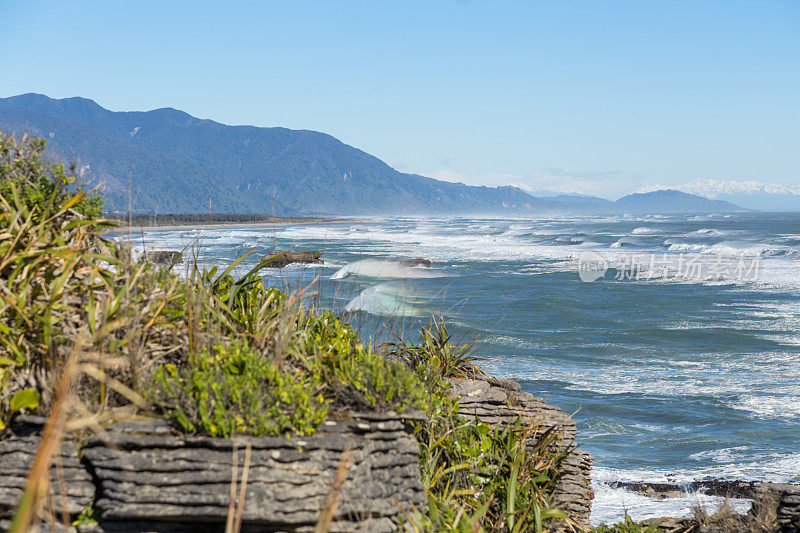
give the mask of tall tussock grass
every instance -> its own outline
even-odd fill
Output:
[[[481,378],[487,376],[476,364],[481,358],[472,355],[475,342],[453,343],[444,320],[434,318],[428,326],[421,326],[418,342],[411,343],[399,337],[394,341],[382,345],[386,356],[401,361],[417,375],[431,393],[427,420],[416,425],[415,432],[421,451],[420,465],[423,482],[428,489],[428,509],[403,510],[410,531],[533,531],[540,532],[547,531],[557,523],[570,530],[580,531],[583,527],[554,507],[551,501],[559,478],[559,468],[566,455],[559,446],[560,437],[556,427],[543,428],[539,420],[518,418],[514,424],[491,426],[473,417],[462,416],[457,401],[448,395],[449,380],[461,378]]]
[[[265,285],[259,271],[267,265],[263,260],[247,272],[239,271],[248,251],[223,269],[200,270],[196,261],[182,277],[168,267],[133,258],[130,250],[107,235],[114,222],[101,217],[102,199],[96,191],[82,191],[68,168],[46,161],[43,140],[0,135],[0,431],[6,432],[18,413],[34,413],[48,418],[14,523],[14,531],[25,531],[39,516],[55,520],[46,505],[52,460],[65,432],[102,433],[106,424],[135,416],[164,416],[184,431],[220,437],[313,434],[324,419],[367,410],[423,411],[427,417],[414,428],[421,450],[420,465],[429,496],[427,509],[404,509],[407,530],[542,531],[554,520],[573,524],[550,504],[561,458],[552,444],[558,436],[528,422],[494,428],[459,415],[457,402],[447,395],[449,378],[482,376],[470,343],[454,344],[443,321],[422,329],[419,343],[413,345],[401,339],[376,347],[361,341],[354,329],[335,314],[308,304],[304,293],[289,294]],[[348,468],[348,458],[344,456],[318,531],[329,527]],[[230,530],[240,529],[247,469],[238,496],[233,472]]]

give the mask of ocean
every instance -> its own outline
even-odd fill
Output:
[[[486,358],[480,364],[491,374],[520,381],[522,388],[574,414],[580,447],[594,455],[592,523],[621,521],[626,510],[635,519],[689,514],[692,504],[718,505],[721,500],[700,494],[660,501],[608,486],[612,481],[685,482],[704,479],[800,481],[800,214],[737,214],[513,218],[375,218],[332,224],[280,226],[233,226],[135,230],[128,237],[137,249],[185,249],[203,265],[226,263],[253,248],[240,269],[252,267],[268,250],[320,250],[326,264],[317,266],[299,265],[267,270],[265,280],[272,285],[306,292],[306,297],[347,314],[365,337],[381,342],[391,331],[414,338],[414,324],[443,315],[456,338],[477,339],[476,355]],[[404,265],[401,261],[417,257],[432,260],[431,268]],[[745,501],[732,501],[737,508],[747,508]]]

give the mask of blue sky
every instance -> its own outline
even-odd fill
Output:
[[[702,177],[800,185],[800,1],[755,1],[649,2],[593,1],[514,2],[474,0],[283,2],[107,2],[54,2],[0,0],[0,43],[4,52],[0,96],[39,91],[52,97],[85,96],[112,110],[143,110],[170,106],[225,123],[320,130],[377,156],[398,169],[473,184],[520,184],[535,190],[577,191],[615,197],[652,183],[676,184]]]

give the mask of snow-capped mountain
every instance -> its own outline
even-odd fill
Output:
[[[770,211],[800,211],[800,185],[785,185],[752,181],[719,180],[708,178],[699,178],[681,185],[671,186],[654,185],[642,187],[638,192],[650,192],[658,190],[672,189],[708,198],[727,201],[751,209]]]

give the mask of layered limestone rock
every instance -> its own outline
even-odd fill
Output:
[[[25,486],[27,477],[37,451],[44,421],[40,417],[18,417],[14,427],[14,435],[0,441],[0,519],[10,518]],[[95,494],[95,487],[92,477],[80,460],[74,443],[70,440],[66,440],[61,445],[53,461],[50,476],[52,499],[55,514],[60,516],[65,512],[73,518],[92,504]],[[5,521],[0,521],[0,530],[4,525]]]
[[[487,376],[485,380],[469,379],[450,379],[451,386],[450,392],[453,397],[457,397],[462,416],[477,416],[482,422],[493,425],[513,423],[519,417],[532,421],[536,421],[543,432],[553,427],[561,437],[557,444],[565,454],[560,470],[561,474],[554,496],[554,504],[582,525],[588,526],[592,500],[594,496],[590,486],[590,474],[592,458],[589,454],[578,449],[575,442],[576,430],[575,422],[566,412],[528,393],[521,392],[519,384],[512,381],[498,379]]]
[[[351,421],[326,421],[314,436],[289,438],[240,438],[226,439],[175,434],[164,421],[153,420],[142,423],[125,423],[112,428],[103,436],[90,439],[84,452],[85,459],[93,469],[99,485],[95,509],[105,530],[124,530],[132,523],[148,522],[152,530],[162,530],[169,524],[215,524],[223,529],[229,510],[234,447],[238,449],[238,473],[241,480],[246,446],[250,445],[251,453],[243,515],[244,523],[248,531],[312,531],[332,487],[341,460],[351,464],[338,497],[338,507],[331,531],[393,531],[402,508],[408,510],[425,505],[425,492],[420,480],[418,446],[405,421],[393,413],[372,413],[357,416]]]
[[[251,450],[243,512],[243,531],[312,531],[330,495],[341,463],[348,465],[331,531],[394,531],[403,512],[426,507],[425,489],[420,480],[419,449],[408,422],[423,417],[422,413],[349,413],[346,420],[326,420],[314,436],[223,439],[179,433],[162,419],[145,419],[117,424],[88,440],[79,455],[72,441],[65,441],[51,471],[55,494],[65,487],[67,513],[73,518],[90,506],[99,522],[91,531],[121,532],[128,531],[222,531],[229,512],[234,456],[236,461],[237,481],[241,482],[247,445]],[[565,453],[554,503],[580,523],[587,524],[592,496],[588,481],[591,457],[575,447],[575,423],[564,411],[522,391],[516,383],[488,378],[484,380],[452,380],[451,393],[459,397],[462,416],[476,416],[488,424],[508,424],[520,417],[536,421],[543,431],[554,427],[561,437],[557,444]],[[9,437],[0,442],[0,519],[9,517],[19,497],[39,442],[41,424],[27,420]],[[59,516],[63,499],[57,496],[53,501]],[[0,520],[1,531],[9,522]]]
[[[774,519],[781,533],[800,533],[800,486],[788,484],[765,483],[758,486],[755,490],[755,497],[753,506],[747,516],[754,522],[758,516]]]
[[[716,514],[699,520],[695,518],[661,518],[649,520],[644,523],[660,533],[686,533],[690,532],[705,533],[800,533],[800,486],[789,484],[765,483],[755,483],[748,493],[748,499],[753,499],[753,505],[746,514],[729,513],[718,518]]]
[[[407,267],[420,267],[431,268],[431,262],[429,259],[421,258],[414,258],[412,259],[404,260],[400,261],[400,265]]]

